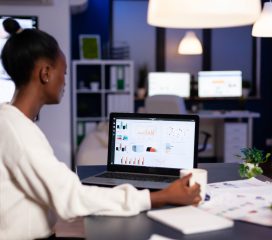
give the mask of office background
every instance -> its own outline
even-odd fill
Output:
[[[272,39],[268,38],[261,38],[261,56],[260,62],[261,66],[260,79],[260,97],[256,98],[251,98],[242,102],[239,99],[235,100],[204,101],[204,108],[213,109],[221,109],[230,110],[237,109],[248,110],[258,112],[261,114],[261,118],[254,120],[253,146],[267,151],[271,150],[271,146],[267,146],[266,140],[272,138],[272,129],[271,125],[272,121],[271,107],[272,99],[272,69],[270,65],[270,59],[272,52]],[[89,0],[88,8],[85,12],[72,16],[71,20],[72,28],[71,27],[72,35],[72,59],[76,59],[79,57],[78,40],[78,35],[83,33],[98,34],[101,36],[102,44],[104,47],[110,44],[112,35],[112,0],[106,0],[101,1],[97,0]],[[144,43],[144,36],[140,36],[136,29],[133,33],[137,39],[142,40],[139,45]],[[244,44],[242,37],[240,42],[238,42],[236,47]],[[119,1],[136,1],[134,0],[116,0]],[[128,22],[130,13],[127,13],[127,20]],[[154,61],[160,61],[162,60],[156,59]],[[157,53],[157,56],[153,58],[159,57]],[[228,59],[230,62],[232,59]]]
[[[59,42],[67,58],[68,62],[75,59],[79,59],[79,34],[100,34],[103,57],[107,57],[107,48],[112,42],[114,38],[113,20],[113,1],[126,2],[147,2],[147,0],[88,0],[88,8],[83,12],[73,15],[70,14],[69,5],[69,1],[54,1],[53,5],[36,4],[35,6],[29,5],[25,5],[17,1],[17,4],[10,4],[5,0],[0,0],[1,5],[0,12],[3,15],[35,15],[39,17],[39,27],[55,36]],[[260,118],[254,120],[253,146],[267,151],[271,151],[272,147],[267,145],[267,140],[272,139],[272,120],[271,107],[272,85],[272,69],[270,65],[270,57],[272,54],[272,39],[268,38],[261,38],[260,79],[260,97],[252,97],[244,101],[239,99],[214,101],[203,100],[203,107],[207,109],[242,110],[247,110],[261,113]],[[72,152],[71,145],[72,139],[71,86],[71,65],[68,64],[66,88],[64,97],[61,104],[57,106],[49,106],[44,109],[41,114],[39,125],[45,133],[53,147],[58,158],[69,166],[71,166]],[[156,39],[154,45],[153,53],[148,56],[143,55],[141,56],[152,63],[149,67],[150,71],[155,70],[161,71],[168,68],[169,61],[169,56],[164,53],[164,46],[166,50],[169,35],[171,40],[176,38],[176,32],[166,30],[154,28],[154,39]],[[207,40],[206,32],[197,31],[197,34],[205,40],[204,45],[204,53],[203,57],[204,61],[199,57],[198,61],[203,61],[197,63],[199,68],[207,67],[207,62],[212,61],[211,56],[206,52],[209,45],[209,39]],[[145,39],[143,35],[135,29],[131,37],[138,41],[140,45],[144,45]],[[143,13],[134,8],[133,15],[142,15]],[[241,42],[238,42],[236,47],[242,46],[246,43],[241,38]],[[179,62],[175,66],[176,70],[179,63],[182,71],[183,62]],[[130,21],[130,13],[127,13],[127,20]],[[226,61],[232,61],[232,59],[226,59]],[[164,33],[167,38],[165,42]],[[138,58],[142,58],[139,53]]]

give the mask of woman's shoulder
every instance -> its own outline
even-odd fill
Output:
[[[3,103],[1,104],[0,105],[0,122],[1,122],[0,126],[2,129],[3,130],[10,130],[12,127],[17,129],[18,130],[20,128],[25,129],[31,126],[31,122],[20,110],[8,103]]]
[[[0,132],[4,134],[6,139],[10,139],[16,142],[21,143],[22,146],[39,145],[43,147],[47,146],[50,148],[49,144],[45,136],[37,125],[24,115],[20,110],[13,106],[9,104],[0,104]]]

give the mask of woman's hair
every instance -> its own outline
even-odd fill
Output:
[[[35,29],[26,29],[18,33],[12,34],[4,46],[1,54],[2,62],[4,68],[14,82],[17,88],[19,88],[29,82],[33,70],[36,62],[40,59],[46,59],[50,61],[54,64],[56,60],[59,55],[59,47],[57,41],[50,35],[42,31]]]
[[[3,21],[2,25],[3,23],[3,27],[7,33],[8,32],[9,34],[13,34],[17,32],[21,29],[20,25],[15,19],[11,18],[7,18]]]

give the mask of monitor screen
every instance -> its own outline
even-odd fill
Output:
[[[6,18],[10,18],[10,17],[16,20],[19,24],[22,29],[29,28],[37,28],[38,26],[38,17],[34,16],[0,16],[0,55],[1,53],[3,48],[9,36],[9,34],[4,30],[3,26],[3,22]],[[10,76],[6,73],[2,65],[1,58],[0,59],[0,103],[2,102],[6,102],[10,101],[13,95],[15,88],[14,83],[10,80]]]
[[[190,74],[188,73],[184,73],[164,72],[152,72],[148,74],[148,94],[149,96],[158,95],[176,95],[182,97],[190,97]]]
[[[198,74],[198,96],[201,97],[241,97],[242,95],[242,72],[240,71],[200,71]]]
[[[12,80],[4,79],[0,79],[0,103],[6,102],[10,102],[13,96],[15,89],[15,85],[13,81]]]

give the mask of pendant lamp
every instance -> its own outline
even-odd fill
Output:
[[[187,31],[184,37],[181,41],[178,48],[178,53],[184,55],[195,55],[202,54],[202,46],[200,41],[197,37],[195,33],[192,31]]]
[[[265,2],[264,5],[263,10],[261,14],[253,26],[252,33],[253,36],[258,37],[272,37],[272,3],[271,1],[269,2]]]
[[[160,27],[175,28],[216,28],[240,26],[253,24],[258,17],[261,11],[261,0],[149,0],[147,22],[151,25]]]

